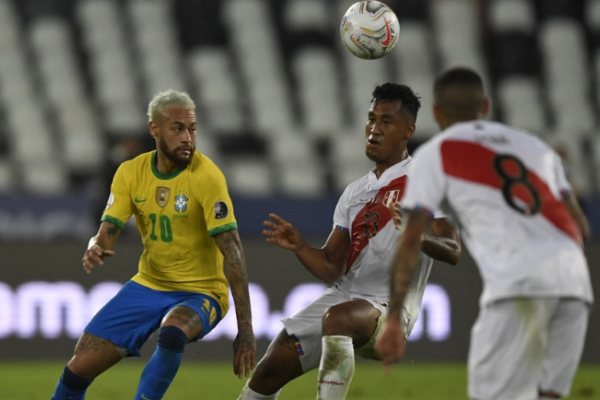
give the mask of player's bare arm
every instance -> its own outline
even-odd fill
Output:
[[[227,231],[214,236],[217,245],[224,257],[224,265],[235,306],[236,316],[238,327],[238,334],[233,344],[234,352],[234,373],[240,378],[249,376],[250,372],[255,366],[256,341],[253,331],[251,309],[249,294],[247,270],[241,241],[237,229]]]
[[[97,235],[91,238],[82,260],[83,266],[88,275],[92,270],[95,264],[104,265],[104,257],[110,257],[115,255],[115,253],[112,249],[121,233],[121,229],[115,225],[109,222],[103,221],[101,224]]]
[[[575,194],[570,193],[563,198],[563,202],[571,215],[575,221],[581,233],[582,237],[584,241],[588,239],[590,234],[590,230],[589,223],[579,204]]]
[[[422,240],[422,251],[430,257],[436,260],[445,262],[456,266],[461,256],[461,244],[459,231],[457,227],[449,222],[446,218],[439,218],[433,220],[429,225],[430,233],[424,233]],[[402,232],[402,218],[398,202],[388,206],[393,217],[393,221],[395,226],[398,231]]]
[[[422,211],[409,211],[406,225],[406,229],[399,239],[400,243],[393,260],[391,282],[391,290],[389,314],[386,323],[386,328],[376,344],[376,351],[386,366],[393,362],[400,360],[404,356],[403,330],[400,317],[403,304],[415,269],[418,264],[422,243],[422,236],[425,231],[429,221],[429,215]]]
[[[438,218],[430,222],[429,226],[431,233],[426,233],[423,235],[421,248],[424,253],[436,260],[442,261],[452,265],[457,265],[461,254],[461,244],[459,231],[457,227],[452,224],[445,218]]]
[[[300,234],[291,224],[275,214],[269,214],[271,221],[265,221],[264,226],[269,229],[263,230],[263,234],[267,237],[266,242],[276,244],[285,249],[293,250],[299,260],[310,273],[327,284],[331,284],[341,277],[345,270],[345,264],[350,246],[350,239],[348,233],[337,230],[333,230],[324,246],[320,248],[313,247],[307,244]]]
[[[391,282],[391,290],[389,314],[389,318],[399,321],[403,303],[409,288],[412,277],[419,260],[419,253],[422,248],[422,237],[425,231],[429,221],[429,216],[426,212],[420,211],[409,211],[407,221],[407,225],[405,230],[399,239],[400,243],[393,260]]]

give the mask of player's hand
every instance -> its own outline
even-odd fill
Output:
[[[241,379],[243,376],[248,377],[250,373],[255,367],[256,339],[251,329],[247,330],[240,330],[237,335],[233,343],[234,353],[233,371]]]
[[[263,235],[267,236],[266,242],[276,244],[285,249],[294,251],[298,251],[305,245],[305,241],[297,230],[291,224],[275,214],[271,213],[269,216],[271,220],[264,221],[263,225],[268,229],[263,230]]]
[[[115,252],[112,250],[103,250],[99,245],[94,245],[87,249],[82,260],[83,266],[86,272],[90,274],[95,264],[104,265],[104,257],[110,257],[115,255]]]
[[[403,328],[400,322],[388,320],[386,324],[383,332],[375,344],[375,349],[377,354],[383,363],[385,372],[389,373],[390,364],[399,361],[403,358],[405,349],[405,341]]]

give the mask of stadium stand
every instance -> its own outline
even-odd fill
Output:
[[[105,122],[104,130],[111,137],[127,136],[143,132],[140,128],[145,124],[144,111],[139,106],[140,101],[137,75],[133,66],[133,56],[122,16],[117,2],[110,0],[83,0],[76,3],[75,15],[76,23],[80,28],[83,44],[87,50],[87,56],[89,60],[89,72],[96,95],[96,102]]]
[[[443,68],[462,64],[479,69],[485,77],[494,99],[496,118],[538,133],[562,151],[573,180],[581,196],[597,196],[600,180],[592,171],[600,164],[600,140],[597,133],[600,84],[600,0],[410,0],[386,2],[397,12],[402,28],[399,43],[390,56],[372,62],[355,59],[344,49],[338,37],[341,16],[354,0],[170,0],[0,0],[0,114],[7,122],[0,127],[0,193],[69,193],[92,189],[85,182],[112,169],[105,167],[122,140],[143,140],[142,149],[149,148],[144,106],[153,93],[170,88],[188,90],[197,101],[200,126],[199,146],[223,167],[234,193],[250,196],[320,197],[335,194],[369,167],[361,141],[369,96],[375,84],[391,80],[406,82],[421,94],[423,105],[414,144],[420,143],[438,132],[430,109],[432,77]]]

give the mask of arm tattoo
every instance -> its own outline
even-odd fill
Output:
[[[391,292],[389,307],[389,314],[395,313],[400,314],[402,310],[405,297],[408,292],[414,268],[410,269],[407,271],[397,267],[398,261],[395,261],[392,270],[392,275],[390,281],[390,294]]]
[[[224,256],[224,266],[227,276],[235,304],[236,314],[238,326],[242,326],[251,327],[251,311],[248,286],[248,280],[246,266],[241,242],[238,232],[236,229],[218,234],[214,237],[217,245]]]
[[[242,251],[240,240],[236,230],[224,232],[215,236],[215,240],[224,257],[225,266],[227,269],[232,268],[236,268],[240,269],[241,265],[244,261]],[[243,273],[246,274],[245,268],[243,268]]]
[[[408,216],[406,229],[403,234],[399,239],[399,245],[394,255],[392,267],[390,305],[388,318],[399,318],[407,292],[408,292],[411,280],[419,260],[422,243],[422,236],[428,223],[428,215],[419,211],[410,211]]]
[[[89,248],[96,244],[105,250],[109,250],[113,247],[117,240],[120,235],[121,229],[117,226],[109,222],[105,221],[101,224],[98,234],[94,237],[91,238],[88,244],[88,248]]]
[[[120,230],[117,226],[113,224],[109,224],[107,227],[106,232],[108,236],[112,238],[120,232]]]

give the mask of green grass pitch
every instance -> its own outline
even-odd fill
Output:
[[[462,364],[400,364],[393,367],[389,375],[384,375],[381,364],[368,362],[358,362],[356,368],[356,372],[347,399],[352,400],[385,400],[389,399],[418,400],[440,399],[449,400],[466,400],[466,366]],[[231,365],[224,363],[197,363],[184,361],[164,400],[196,399],[203,400],[235,400],[244,384],[245,380],[240,380],[233,375]],[[9,362],[5,361],[0,364],[0,400],[46,400],[50,398],[56,382],[64,366],[63,362]],[[132,399],[144,364],[135,360],[125,360],[97,378],[86,394],[88,400],[119,400]],[[587,400],[600,399],[600,365],[582,365],[577,374],[569,400]],[[316,395],[316,371],[312,371],[289,384],[278,398],[284,400],[301,400],[314,399]]]

